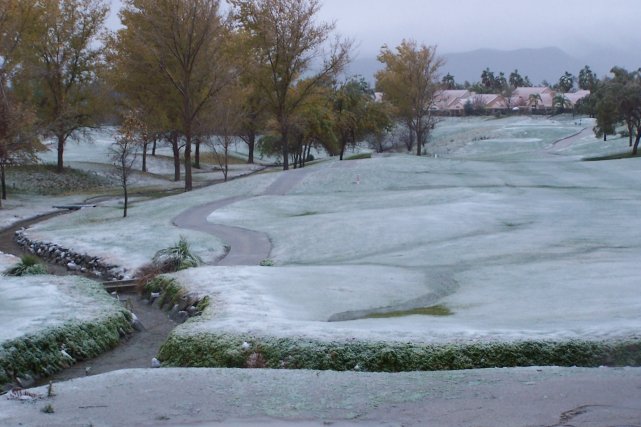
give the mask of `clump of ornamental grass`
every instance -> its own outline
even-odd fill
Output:
[[[202,259],[191,251],[190,246],[185,237],[181,236],[179,241],[175,245],[158,251],[154,256],[152,260],[153,264],[162,266],[169,265],[174,267],[173,271],[177,271],[198,266],[203,263]]]
[[[41,264],[38,258],[32,255],[27,254],[23,255],[18,263],[6,270],[4,274],[10,276],[21,276],[34,275],[47,274],[47,270],[45,266]]]
[[[138,279],[138,289],[139,293],[144,293],[149,289],[146,289],[147,284],[154,280],[157,276],[162,274],[171,273],[193,267],[197,267],[203,263],[202,259],[191,251],[189,244],[184,236],[181,236],[179,241],[173,246],[157,251],[151,262],[144,265],[137,270],[136,275]]]

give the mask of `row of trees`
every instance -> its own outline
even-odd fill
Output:
[[[617,133],[617,126],[624,125],[629,139],[629,144],[632,149],[632,154],[636,156],[641,138],[641,69],[630,72],[620,67],[614,67],[611,71],[612,76],[595,83],[593,92],[585,102],[583,106],[584,112],[592,114],[596,117],[597,124],[594,130],[596,135],[607,140],[607,135],[613,135]]]
[[[4,191],[4,167],[34,155],[40,137],[53,138],[58,151],[57,171],[64,171],[64,152],[67,141],[100,124],[117,112],[124,124],[117,141],[140,148],[144,170],[149,145],[154,153],[158,141],[167,141],[174,152],[175,180],[180,180],[182,156],[186,192],[192,189],[192,167],[200,167],[200,146],[216,137],[226,151],[233,137],[241,137],[248,145],[250,163],[261,134],[263,149],[281,154],[284,169],[303,166],[313,147],[321,147],[342,158],[346,148],[370,134],[378,138],[398,120],[407,125],[411,139],[416,140],[419,154],[433,123],[429,110],[438,87],[437,72],[442,63],[433,48],[405,40],[395,51],[384,46],[378,59],[386,66],[377,76],[377,89],[386,92],[386,102],[375,102],[373,89],[361,78],[338,79],[349,60],[351,41],[332,37],[334,24],[316,22],[320,0],[228,0],[230,13],[223,16],[219,0],[124,0],[120,14],[122,28],[111,34],[103,27],[109,9],[105,0],[0,0],[0,163]]]
[[[455,77],[448,73],[441,80],[442,86],[446,89],[464,89],[476,92],[481,94],[490,93],[503,94],[518,87],[532,87],[533,85],[528,76],[522,76],[517,68],[506,77],[505,72],[499,72],[498,75],[487,67],[482,73],[478,82],[471,83],[467,81],[461,84],[456,82]],[[575,86],[582,90],[593,90],[595,83],[598,79],[595,73],[587,65],[575,76],[566,70],[556,83],[552,84],[544,80],[540,85],[552,88],[557,92],[567,93],[573,90]]]

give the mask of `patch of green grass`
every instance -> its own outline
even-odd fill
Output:
[[[328,370],[344,371],[355,370],[378,372],[452,370],[528,366],[571,366],[594,367],[603,365],[610,366],[641,366],[641,339],[612,342],[579,340],[551,341],[479,342],[447,344],[434,344],[387,342],[353,341],[327,342],[308,339],[265,337],[229,334],[180,334],[174,332],[160,349],[159,358],[165,366],[200,367],[245,367],[253,353],[258,353],[267,368]],[[244,341],[252,344],[248,349],[243,345]]]
[[[344,160],[354,160],[369,159],[373,156],[372,155],[371,153],[360,153],[344,158]]]
[[[409,316],[413,315],[436,316],[448,316],[453,314],[451,310],[447,307],[442,305],[434,305],[436,306],[424,307],[416,308],[408,310],[386,312],[380,313],[373,313],[366,316],[364,318],[369,318],[373,319],[382,318],[393,318]]]
[[[68,168],[67,166],[62,173],[56,173],[56,166],[52,164],[41,164],[39,165],[25,165],[13,166],[7,169],[7,184],[10,190],[15,190],[26,193],[44,195],[56,195],[80,193],[117,185],[117,181],[104,176],[89,172]]]
[[[36,275],[47,274],[47,270],[45,265],[41,264],[37,257],[32,255],[27,254],[22,256],[20,262],[8,269],[4,274],[11,276],[17,276]]]
[[[305,211],[305,212],[298,214],[292,215],[292,217],[300,217],[316,215],[319,213],[315,211]]]
[[[598,161],[615,160],[641,157],[641,152],[636,155],[633,155],[632,152],[628,152],[624,153],[621,153],[604,156],[600,156],[587,158],[584,158],[583,161]]]
[[[172,278],[165,276],[157,276],[144,285],[143,295],[150,297],[151,293],[160,293],[159,306],[161,308],[168,304],[170,308],[183,296],[185,292],[174,278]]]
[[[130,312],[122,309],[117,312],[99,319],[81,322],[72,321],[60,326],[49,328],[39,333],[29,335],[3,342],[0,346],[0,385],[14,381],[17,377],[28,375],[35,377],[44,377],[49,376],[67,367],[75,362],[92,358],[116,346],[119,342],[122,333],[128,333],[132,332]],[[64,347],[71,359],[63,355],[60,349]]]

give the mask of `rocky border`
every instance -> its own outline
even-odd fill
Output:
[[[102,259],[85,254],[79,254],[54,243],[31,240],[26,234],[26,229],[16,230],[14,237],[16,243],[32,254],[36,255],[49,262],[64,266],[69,270],[89,274],[106,281],[127,280],[133,278],[126,275],[126,270],[116,265],[105,263]]]

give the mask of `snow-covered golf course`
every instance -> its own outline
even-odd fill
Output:
[[[176,329],[160,355],[167,364],[201,366],[256,366],[386,370],[542,363],[592,364],[609,360],[606,347],[590,348],[591,343],[615,343],[613,362],[625,364],[628,356],[616,348],[641,340],[641,301],[637,260],[641,251],[641,231],[635,224],[639,209],[641,172],[638,159],[584,162],[583,158],[627,151],[627,139],[619,138],[605,143],[594,138],[589,119],[501,118],[446,119],[438,125],[428,146],[429,158],[398,154],[344,162],[332,159],[315,163],[284,195],[267,191],[285,172],[264,173],[180,195],[135,203],[124,220],[116,203],[61,216],[35,226],[27,232],[31,239],[58,243],[74,251],[101,257],[131,273],[151,258],[156,251],[171,245],[182,235],[209,265],[174,274],[179,284],[191,292],[210,296],[212,302],[201,317],[193,318]],[[174,226],[172,221],[185,210],[228,197],[242,198],[210,213],[208,222],[266,233],[272,246],[267,266],[213,266],[227,252],[226,243],[206,233]],[[445,346],[470,347],[487,352],[482,362],[469,353],[460,360],[436,358],[426,365],[411,359]],[[492,354],[491,346],[507,344],[528,353],[509,360]],[[531,356],[535,352],[563,354]],[[581,351],[595,352],[582,359]],[[69,154],[78,146],[68,145]]]

